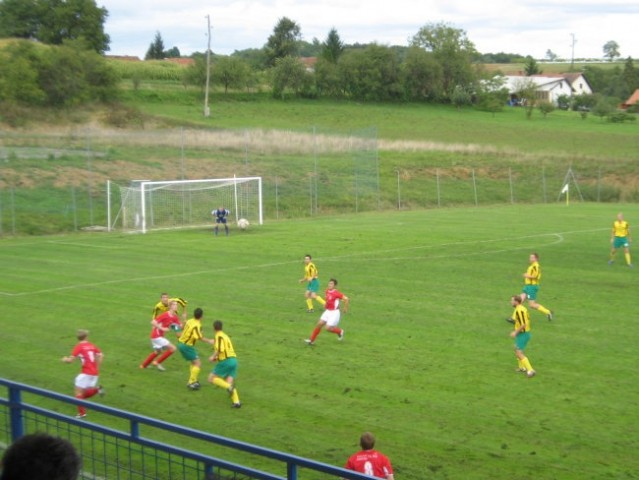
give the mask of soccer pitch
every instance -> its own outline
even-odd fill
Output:
[[[0,376],[69,394],[79,365],[64,365],[59,359],[71,351],[77,327],[90,329],[90,339],[105,351],[100,383],[107,389],[105,404],[340,466],[357,448],[359,435],[368,429],[377,435],[377,447],[391,458],[398,480],[449,479],[531,479],[638,478],[639,389],[634,361],[639,328],[636,305],[639,270],[625,267],[621,251],[614,266],[607,266],[611,223],[621,210],[637,235],[638,205],[555,204],[372,213],[269,223],[215,238],[210,228],[134,235],[98,233],[0,240],[0,297],[3,308],[3,346],[0,352]],[[235,344],[240,364],[237,384],[244,408],[234,411],[224,391],[204,383],[210,367],[205,343],[199,346],[203,362],[201,391],[187,391],[188,366],[177,353],[166,361],[167,372],[137,368],[148,353],[151,309],[164,291],[188,299],[190,308],[203,307],[205,333],[212,337],[212,322],[219,318]],[[516,364],[509,335],[510,295],[520,292],[529,253],[539,252],[543,275],[539,302],[555,312],[553,323],[531,309],[532,339],[526,351],[538,375],[531,379],[514,372]],[[341,317],[345,340],[323,331],[312,348],[304,343],[321,313],[306,314],[301,278],[305,253],[311,254],[319,269],[322,289],[331,277],[339,279],[339,289],[351,298],[351,310]],[[639,251],[630,249],[639,264]]]

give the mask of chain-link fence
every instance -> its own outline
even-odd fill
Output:
[[[86,130],[58,133],[0,134],[0,235],[42,234],[89,229],[107,229],[109,211],[118,212],[119,196],[107,196],[108,180],[125,186],[133,180],[175,180],[258,176],[263,178],[264,220],[294,218],[381,210],[433,208],[460,205],[481,205],[556,202],[564,198],[560,192],[569,183],[572,200],[601,201],[639,200],[639,190],[636,186],[624,189],[618,181],[627,171],[627,164],[611,162],[598,166],[589,161],[567,158],[506,156],[498,153],[458,151],[435,148],[419,150],[380,146],[375,128],[344,132],[316,128],[292,131],[240,130],[181,129],[144,131]]]

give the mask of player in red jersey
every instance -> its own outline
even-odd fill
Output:
[[[337,284],[337,280],[332,278],[328,283],[328,287],[325,293],[325,310],[322,314],[312,333],[310,338],[305,340],[308,345],[314,345],[315,339],[320,333],[323,326],[328,331],[337,334],[340,341],[344,336],[344,330],[338,327],[340,319],[340,310],[346,313],[348,309],[349,302],[349,298],[341,292],[336,289]],[[339,308],[342,301],[344,306]]]
[[[362,450],[352,455],[346,463],[345,468],[354,471],[373,477],[388,480],[394,480],[393,470],[389,459],[379,451],[374,450],[375,438],[371,432],[364,432],[360,438],[360,445]]]
[[[182,326],[177,312],[178,308],[178,302],[172,299],[169,303],[169,310],[161,314],[156,318],[151,321],[152,329],[150,337],[153,351],[144,361],[139,367],[143,369],[152,363],[159,371],[165,371],[165,367],[160,364],[176,351],[176,347],[165,337],[165,333],[170,330],[179,331]]]
[[[87,340],[89,331],[81,329],[77,333],[77,338],[79,342],[74,348],[70,356],[63,356],[62,361],[66,363],[71,363],[78,359],[81,361],[81,373],[75,377],[75,397],[79,399],[87,399],[92,397],[97,394],[103,395],[104,391],[98,383],[99,368],[103,359],[103,355],[101,351],[98,347]],[[84,418],[86,415],[86,408],[78,404],[78,412],[75,418]]]

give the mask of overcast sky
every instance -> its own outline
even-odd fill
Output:
[[[184,56],[196,51],[205,52],[207,47],[207,14],[211,22],[211,50],[218,54],[230,54],[237,50],[263,47],[281,17],[288,17],[300,26],[303,39],[310,42],[315,38],[324,41],[330,29],[335,28],[343,42],[348,44],[376,42],[383,45],[408,45],[409,39],[427,24],[444,22],[465,32],[480,53],[515,53],[543,59],[549,49],[560,57],[570,60],[574,44],[574,58],[603,58],[603,44],[612,40],[618,43],[622,58],[639,58],[639,0],[582,1],[574,0],[492,0],[486,3],[475,0],[313,0],[101,0],[96,0],[97,5],[106,8],[109,13],[105,28],[111,39],[109,54],[137,56],[143,58],[157,31],[161,34],[166,49],[176,46]]]

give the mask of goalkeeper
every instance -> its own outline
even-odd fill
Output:
[[[222,206],[217,209],[212,211],[211,213],[215,219],[214,233],[216,237],[218,234],[219,225],[222,224],[224,225],[226,237],[229,235],[229,230],[227,222],[227,218],[231,212],[223,206]]]

